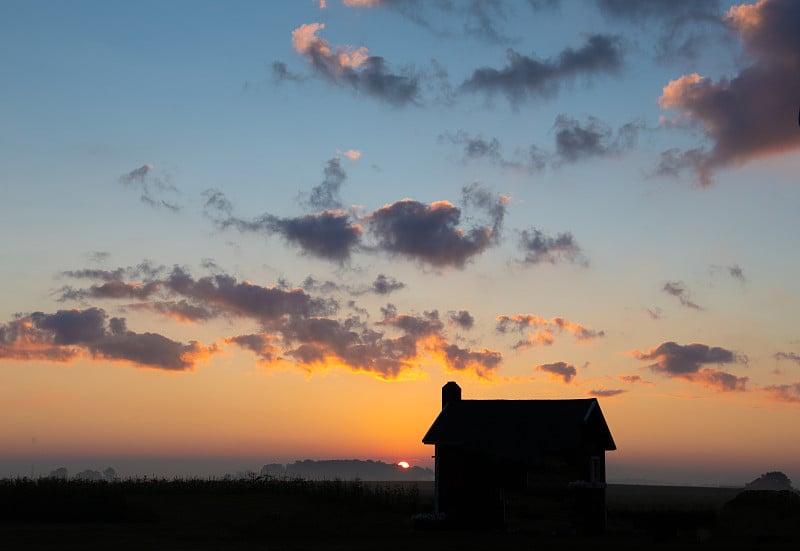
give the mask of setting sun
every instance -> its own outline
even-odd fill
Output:
[[[399,461],[396,465],[405,470],[410,468],[410,464],[406,461]]]

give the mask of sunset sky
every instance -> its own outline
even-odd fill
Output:
[[[713,0],[283,0],[271,2],[5,0],[0,8],[0,283],[0,476],[113,467],[124,474],[212,474],[298,459],[372,459],[431,467],[433,450],[420,442],[440,407],[440,386],[455,379],[467,398],[598,398],[619,449],[608,456],[609,479],[722,484],[745,482],[776,469],[800,483],[800,248],[800,126],[800,1],[768,0],[745,4]]]

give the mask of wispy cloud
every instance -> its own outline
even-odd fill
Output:
[[[502,315],[497,317],[496,324],[496,331],[500,333],[515,332],[521,333],[531,329],[535,330],[523,340],[518,341],[513,347],[518,350],[523,350],[537,346],[549,346],[555,342],[555,333],[567,332],[580,342],[589,342],[605,336],[604,331],[591,329],[581,324],[569,321],[562,317],[556,317],[549,320],[530,314],[520,314],[515,316]]]
[[[587,75],[618,72],[623,62],[623,51],[619,37],[600,34],[594,34],[587,37],[586,41],[579,49],[567,48],[554,58],[541,60],[521,54],[511,49],[507,52],[508,64],[500,69],[485,67],[476,69],[471,76],[462,83],[461,89],[470,92],[480,92],[492,95],[499,93],[505,95],[513,105],[534,98],[541,98],[555,95],[563,82],[581,75]]]
[[[292,32],[292,46],[296,52],[306,57],[311,66],[316,73],[332,84],[348,87],[396,106],[402,106],[417,102],[419,94],[418,76],[409,70],[399,73],[394,73],[389,70],[383,57],[369,55],[367,47],[339,46],[331,46],[328,41],[316,35],[326,27],[324,23],[303,24]]]
[[[560,233],[553,237],[546,234],[541,230],[536,228],[530,228],[519,232],[518,249],[525,255],[516,262],[528,265],[544,263],[554,264],[564,262],[587,266],[588,261],[582,251],[571,232]]]
[[[696,310],[702,310],[704,309],[690,299],[690,293],[685,284],[681,281],[668,281],[662,286],[662,291],[678,299],[682,306]]]
[[[178,194],[178,190],[170,181],[169,174],[163,174],[159,176],[151,175],[155,165],[149,164],[145,164],[119,177],[120,183],[127,187],[135,188],[140,194],[140,201],[149,206],[156,208],[165,208],[171,211],[176,212],[180,210],[181,206],[173,200],[168,200],[164,197],[168,195],[174,196]]]

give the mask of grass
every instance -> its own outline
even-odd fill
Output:
[[[737,532],[730,527],[750,526],[734,516],[751,510],[726,506],[739,492],[730,489],[611,485],[608,489],[608,531],[600,537],[558,535],[510,527],[505,530],[416,531],[411,516],[433,510],[433,482],[380,483],[336,480],[316,481],[254,477],[243,480],[197,479],[136,479],[102,482],[47,479],[0,480],[0,546],[4,549],[326,549],[393,549],[436,550],[604,548],[622,549],[699,547],[705,549],[748,549],[756,544],[773,548],[791,548],[799,542],[793,531],[775,532],[773,539],[762,533]],[[783,524],[794,527],[799,520],[790,513]],[[756,506],[768,507],[762,499]]]

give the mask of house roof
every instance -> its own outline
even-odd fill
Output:
[[[616,446],[596,398],[566,400],[459,400],[450,402],[443,408],[422,440],[424,444],[452,445],[523,461],[536,461],[546,454],[577,450],[593,443],[605,450],[615,450]]]

